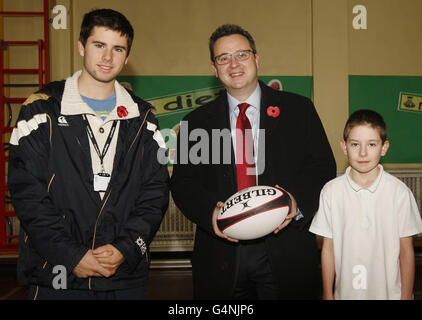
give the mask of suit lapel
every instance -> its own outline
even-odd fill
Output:
[[[210,109],[210,116],[209,123],[212,124],[210,129],[227,130],[231,131],[230,119],[229,108],[226,91],[223,91],[220,95],[215,101],[215,105]],[[232,193],[237,190],[237,175],[233,145],[232,141],[230,139],[231,145],[231,160],[230,165],[224,165],[223,158],[223,154],[224,150],[222,144],[220,147],[220,166],[223,171],[223,176],[227,177],[231,181],[230,186],[232,186]],[[210,143],[212,143],[212,135],[210,135]]]
[[[208,110],[210,110],[210,122],[208,123],[212,123],[212,127],[216,129],[230,129],[230,122],[229,109],[226,92],[225,91],[221,93],[221,94],[215,101],[215,106],[214,106]]]
[[[265,135],[259,134],[259,146],[258,169],[261,173],[258,177],[258,184],[268,184],[267,180],[272,180],[268,173],[275,172],[272,166],[273,161],[269,161],[275,158],[276,151],[273,145],[273,138],[275,134],[281,134],[277,128],[281,119],[283,118],[282,112],[283,108],[280,104],[280,102],[275,92],[260,81],[261,91],[260,121],[261,133],[265,132]],[[276,117],[268,116],[268,107],[278,107],[281,113]],[[261,146],[265,146],[263,150]],[[261,154],[265,153],[265,155]]]
[[[281,110],[280,106],[278,106],[273,94],[266,85],[260,82],[261,90],[261,95],[260,118],[260,129],[264,129],[270,133],[274,131],[272,130],[277,126],[279,119],[268,115],[268,107],[277,107]]]

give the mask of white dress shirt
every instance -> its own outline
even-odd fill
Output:
[[[238,107],[239,103],[247,103],[251,106],[249,106],[246,111],[246,115],[251,123],[252,132],[254,143],[254,152],[255,164],[259,163],[258,162],[258,148],[260,121],[260,115],[261,91],[259,84],[257,86],[253,93],[244,101],[240,101],[232,96],[227,92],[227,95],[229,107],[230,121],[232,140],[233,146],[233,150],[236,150],[236,130],[237,118],[240,111]],[[297,214],[294,219],[297,221],[304,217],[298,207]],[[256,183],[258,186],[258,172],[256,175]],[[235,158],[236,160],[236,152],[234,152]],[[257,171],[259,166],[256,166]]]

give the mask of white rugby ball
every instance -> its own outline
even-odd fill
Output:
[[[220,230],[225,234],[232,238],[240,240],[250,240],[262,237],[274,231],[285,219],[290,209],[291,203],[290,198],[288,194],[274,187],[260,185],[246,188],[236,193],[226,200],[218,215],[217,224]]]

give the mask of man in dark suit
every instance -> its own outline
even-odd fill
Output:
[[[209,147],[197,149],[201,162],[192,159],[192,152],[180,151],[180,145],[185,144],[190,151],[195,141],[181,141],[187,135],[180,134],[178,138],[178,162],[174,165],[171,186],[174,201],[186,217],[197,225],[194,251],[192,257],[194,292],[195,299],[314,299],[319,297],[318,251],[315,237],[307,230],[317,208],[320,190],[325,183],[336,176],[335,161],[323,127],[312,102],[306,98],[292,93],[276,91],[259,81],[257,75],[259,58],[254,41],[249,33],[237,25],[223,25],[212,34],[209,45],[213,69],[226,89],[217,99],[191,112],[182,122],[180,131],[191,133],[198,128],[209,136],[200,145]],[[238,241],[223,234],[217,227],[216,218],[223,201],[245,186],[245,178],[239,168],[239,142],[236,133],[233,137],[229,157],[231,161],[227,161],[227,149],[212,141],[213,132],[237,131],[240,117],[246,121],[252,133],[255,167],[252,184],[273,186],[278,185],[288,192],[292,200],[291,210],[285,221],[271,234],[259,239],[247,241]],[[217,151],[220,162],[215,160]],[[188,155],[187,161],[179,161]]]

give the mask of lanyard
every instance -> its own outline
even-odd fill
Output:
[[[89,123],[85,114],[81,114],[86,124],[86,128],[89,138],[90,138],[96,152],[99,157],[101,162],[102,172],[105,172],[103,164],[103,160],[110,146],[112,138],[113,138],[117,124],[117,120],[114,120],[110,131],[103,149],[102,153],[101,153],[91,127]]]

